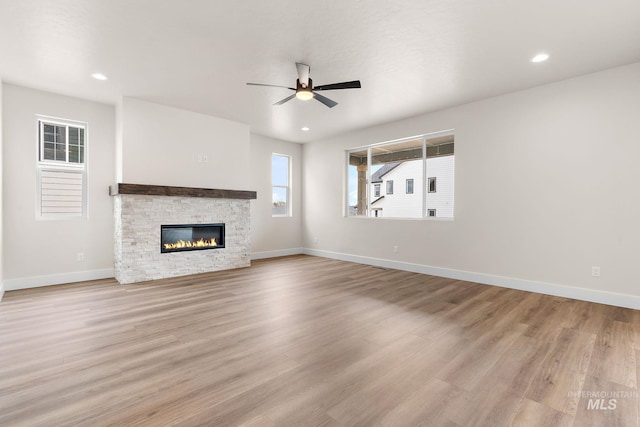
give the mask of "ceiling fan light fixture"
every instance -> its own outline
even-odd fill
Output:
[[[311,90],[307,89],[300,89],[296,91],[296,98],[300,100],[305,101],[312,99],[314,95]]]

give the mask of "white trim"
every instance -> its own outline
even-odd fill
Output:
[[[466,281],[550,295],[622,307],[634,309],[640,309],[640,297],[638,296],[570,286],[486,274],[424,265],[348,254],[321,250],[304,248],[304,254],[382,267]]]
[[[4,288],[4,282],[3,282],[1,283],[0,284],[0,302],[1,302],[5,291]]]
[[[251,260],[255,260],[268,258],[272,258],[286,256],[304,254],[304,248],[292,248],[288,249],[258,252],[252,253],[250,255]]]
[[[36,276],[13,279],[6,279],[3,284],[6,291],[25,289],[46,286],[79,282],[93,280],[112,278],[114,277],[114,271],[111,267],[106,269],[92,270],[40,276]]]

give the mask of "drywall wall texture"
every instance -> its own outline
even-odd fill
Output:
[[[257,199],[251,201],[251,251],[254,257],[292,253],[299,253],[302,243],[302,145],[283,141],[252,134],[250,147],[251,155],[251,189],[257,191]],[[291,156],[291,187],[292,217],[272,217],[271,158],[273,153]]]
[[[38,277],[33,283],[54,284],[56,279],[47,280],[46,277],[70,273],[87,272],[76,276],[65,276],[66,281],[87,279],[97,277],[90,272],[100,271],[101,276],[113,271],[113,217],[111,200],[108,194],[108,187],[114,180],[114,110],[112,106],[12,85],[4,84],[3,89],[3,219],[4,277],[8,289],[14,288],[9,283],[22,279],[21,283],[29,283],[29,278]],[[38,154],[36,114],[88,122],[87,174],[88,196],[88,218],[84,220],[36,220],[36,165]],[[84,261],[78,261],[78,253],[84,254]]]
[[[116,176],[126,183],[240,190],[250,190],[249,147],[249,126],[240,123],[131,98],[125,97],[118,107],[118,143],[116,148],[118,153],[118,169]]]
[[[547,283],[638,296],[636,264],[640,246],[640,200],[637,189],[640,176],[637,160],[640,154],[640,62],[630,65],[485,100],[304,145],[303,150],[304,212],[303,235],[305,248]],[[455,129],[456,155],[455,198],[455,217],[454,221],[358,219],[344,217],[345,181],[345,150],[353,147],[447,129]],[[601,277],[592,277],[592,265],[601,267]]]

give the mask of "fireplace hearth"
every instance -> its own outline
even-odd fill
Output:
[[[225,248],[225,224],[219,223],[217,224],[191,224],[161,225],[161,252],[165,253]]]

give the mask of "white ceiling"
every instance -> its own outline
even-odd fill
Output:
[[[114,104],[120,96],[130,96],[249,124],[253,132],[290,141],[305,142],[340,133],[633,62],[640,61],[640,0],[319,0],[313,1],[291,0],[0,0],[0,77],[6,82]],[[331,110],[315,100],[304,102],[295,99],[279,107],[271,105],[291,93],[285,89],[245,86],[246,81],[295,86],[295,61],[309,64],[315,85],[360,79],[363,89],[322,92],[340,104]],[[533,64],[528,60],[542,50],[552,55],[546,63]],[[89,76],[98,71],[109,77],[102,83]],[[311,132],[301,132],[301,126],[310,126]]]

